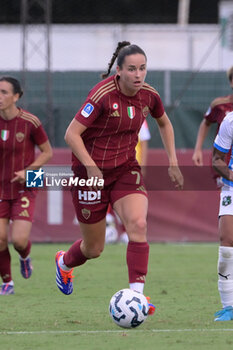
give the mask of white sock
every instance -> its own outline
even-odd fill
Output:
[[[130,289],[134,290],[142,294],[143,294],[144,287],[144,283],[140,283],[136,282],[134,283],[130,283]]]
[[[26,258],[21,258],[23,257],[19,256],[20,260],[24,261],[28,259],[30,256],[29,254]]]
[[[63,256],[61,256],[59,260],[59,265],[62,270],[66,271],[70,271],[72,269],[68,267],[64,264]]]
[[[219,275],[218,284],[218,288],[223,308],[229,306],[233,306],[233,247],[228,247],[220,246],[219,249],[218,270],[218,277]]]
[[[10,282],[3,282],[2,285],[10,284],[8,285],[13,286],[14,286],[14,283],[12,279]]]

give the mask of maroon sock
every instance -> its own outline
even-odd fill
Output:
[[[27,245],[25,249],[21,250],[17,249],[19,248],[14,247],[16,251],[17,251],[22,259],[24,259],[30,254],[31,248],[31,241],[29,240]]]
[[[3,283],[7,283],[11,281],[12,280],[11,271],[11,258],[8,247],[7,246],[6,250],[2,251],[0,251],[0,274],[2,278],[3,282]]]
[[[127,263],[128,267],[129,283],[133,283],[138,282],[145,283],[145,278],[147,274],[148,263],[149,253],[149,246],[147,242],[134,242],[130,241],[128,244],[127,251]]]
[[[73,267],[79,266],[85,263],[87,259],[83,254],[80,248],[80,247],[82,240],[77,240],[64,255],[63,258],[64,264],[68,267],[72,268]]]

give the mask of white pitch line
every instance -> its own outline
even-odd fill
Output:
[[[44,330],[40,331],[2,331],[1,330],[0,335],[26,335],[47,334],[79,334],[86,334],[117,333],[123,333],[133,331],[133,329],[124,329],[120,330],[93,330],[87,331],[83,330],[65,331],[60,331],[56,330],[52,331],[48,331]],[[159,329],[143,330],[145,329],[138,330],[137,328],[136,332],[141,332],[146,333],[144,332],[161,333],[169,333],[196,332],[233,332],[233,328],[227,329],[216,328],[214,329]]]

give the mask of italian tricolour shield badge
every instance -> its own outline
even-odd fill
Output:
[[[7,141],[7,140],[9,137],[9,130],[1,130],[1,138],[3,141]]]
[[[130,119],[133,119],[135,115],[135,107],[133,106],[129,106],[131,107],[127,107],[127,109],[128,115]]]

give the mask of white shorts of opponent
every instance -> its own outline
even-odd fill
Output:
[[[224,186],[221,191],[220,198],[219,212],[219,216],[226,215],[233,215],[233,188],[229,186]]]

